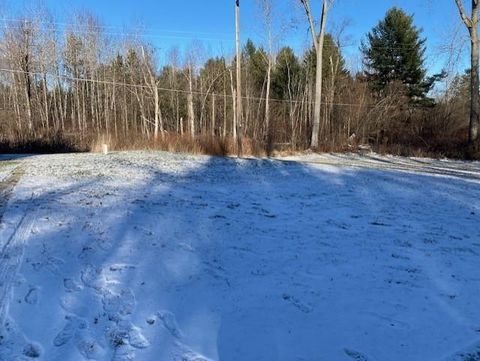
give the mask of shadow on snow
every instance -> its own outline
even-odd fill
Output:
[[[35,212],[37,221],[26,243],[24,259],[10,305],[9,338],[21,340],[3,345],[4,354],[16,352],[31,339],[41,345],[44,360],[79,360],[79,354],[99,360],[239,360],[292,360],[351,359],[382,360],[397,355],[399,360],[437,360],[480,339],[480,271],[477,266],[480,249],[480,191],[477,185],[461,180],[373,170],[353,170],[262,160],[240,160],[176,155],[132,153],[107,156],[77,155],[84,163],[74,170],[80,174],[71,184],[44,182],[52,189],[36,188],[33,181],[9,203],[7,212]],[[88,165],[97,162],[93,172]],[[27,298],[35,291],[36,299]]]

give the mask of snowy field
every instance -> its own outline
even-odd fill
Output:
[[[48,361],[208,361],[480,361],[480,164],[394,157],[342,155],[306,156],[283,161],[225,159],[162,153],[118,153],[105,156],[92,154],[33,156],[0,165],[1,196],[8,199],[0,209],[0,361]]]

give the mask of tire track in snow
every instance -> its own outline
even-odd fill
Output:
[[[471,180],[476,181],[480,181],[480,171],[476,169],[464,169],[425,163],[423,164],[412,164],[395,161],[396,162],[382,163],[381,161],[367,160],[364,158],[354,158],[350,159],[341,157],[337,159],[320,158],[318,159],[304,159],[300,158],[296,159],[285,159],[279,158],[275,160],[286,162],[293,162],[305,164],[324,165],[338,167],[345,167],[380,170],[389,170],[417,174],[434,175]]]
[[[3,327],[8,311],[8,307],[12,284],[15,279],[23,257],[23,249],[25,240],[31,232],[34,220],[33,215],[27,212],[22,217],[11,235],[5,242],[0,243],[0,327]],[[13,193],[15,187],[25,173],[24,167],[20,165],[15,168],[5,181],[0,182],[0,224],[1,224],[9,201]]]
[[[23,246],[24,240],[31,231],[31,226],[24,222],[31,222],[30,219],[26,220],[26,213],[17,225],[12,234],[5,242],[0,242],[0,326],[3,327],[8,309],[8,298],[10,294],[11,285],[18,271],[23,253]],[[0,183],[0,224],[2,223],[3,217],[8,203],[15,187],[25,172],[23,166],[16,166],[6,180]]]
[[[23,259],[25,241],[31,233],[33,225],[35,219],[33,213],[26,213],[20,220],[13,233],[4,245],[2,245],[0,256],[0,326],[3,326],[8,312],[9,298],[11,294],[12,285],[16,278]]]
[[[17,166],[6,180],[0,183],[0,223],[1,223],[8,203],[15,187],[24,174],[25,172],[23,166]]]

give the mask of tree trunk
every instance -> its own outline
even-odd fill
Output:
[[[152,79],[153,84],[151,85],[155,87],[152,89],[154,93],[155,109],[154,131],[154,140],[157,141],[158,139],[159,127],[160,117],[159,96],[158,86],[156,84],[154,79]],[[163,137],[163,133],[162,131],[162,135]]]
[[[469,131],[469,142],[472,146],[478,139],[478,134],[480,111],[480,97],[479,90],[480,86],[479,71],[479,48],[478,29],[478,25],[476,25],[471,27],[470,33],[471,37],[471,105]],[[472,22],[474,24],[478,24],[478,11],[474,5],[473,9]],[[477,1],[472,0],[473,4]]]
[[[241,60],[240,37],[240,0],[235,0],[235,18],[236,40],[236,80],[237,84],[236,97],[237,101],[236,102],[236,122],[237,144],[237,153],[238,157],[241,157],[243,153],[243,147],[242,140],[243,136],[242,121],[242,94],[241,87],[242,89],[241,74]]]
[[[43,78],[43,85],[44,107],[45,115],[46,129],[46,133],[48,134],[50,130],[49,113],[49,102],[48,97],[47,82],[46,73],[44,73]]]
[[[312,132],[311,143],[311,148],[317,148],[318,146],[319,132],[321,116],[322,85],[323,75],[323,52],[325,31],[328,7],[327,6],[327,0],[323,0],[322,14],[321,21],[321,26],[319,38],[316,41],[316,54],[317,58],[316,63],[316,74],[315,97],[314,119]]]
[[[193,72],[191,66],[189,68],[189,92],[187,96],[188,118],[190,133],[191,137],[194,138],[195,136],[195,126],[194,115],[193,94],[193,83],[192,85]]]
[[[479,87],[480,83],[479,74],[479,43],[478,34],[479,12],[479,0],[472,0],[472,13],[470,19],[467,15],[462,0],[455,0],[457,6],[462,20],[469,32],[471,43],[471,87],[470,89],[471,95],[469,133],[469,143],[471,147],[478,139],[478,132],[480,117],[480,103],[479,105],[480,98]]]
[[[215,105],[216,107],[215,100],[215,93],[212,93],[212,108],[211,125],[211,134],[213,138],[215,135],[215,124],[216,122],[215,117],[216,117],[215,110],[216,112]]]
[[[227,98],[226,81],[226,77],[224,74],[223,81],[223,88],[224,92],[223,101],[223,138],[225,139],[227,135]]]
[[[270,99],[271,83],[272,61],[271,55],[269,54],[268,64],[267,75],[266,94],[265,107],[265,138],[268,142],[268,140],[270,133]]]
[[[232,111],[233,115],[232,126],[232,134],[234,142],[238,141],[237,140],[237,113],[236,104],[237,106],[236,97],[236,91],[234,87],[232,70],[230,70],[230,80],[232,99]]]
[[[31,101],[32,95],[30,72],[29,64],[29,56],[25,54],[25,92],[27,112],[28,128],[30,134],[33,130],[32,109]]]

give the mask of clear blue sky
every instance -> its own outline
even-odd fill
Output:
[[[68,22],[75,10],[88,10],[97,16],[105,26],[112,26],[112,33],[123,32],[122,28],[132,28],[133,24],[143,24],[147,31],[147,39],[161,49],[165,50],[175,45],[185,49],[194,40],[202,41],[207,55],[222,53],[229,56],[233,48],[233,0],[67,0],[43,0],[42,5],[50,10],[58,21]],[[436,71],[444,66],[445,58],[439,51],[439,46],[447,43],[454,29],[460,29],[461,36],[467,33],[460,27],[457,11],[453,0],[337,0],[330,14],[329,24],[332,29],[345,21],[349,22],[345,32],[347,46],[344,50],[351,63],[356,65],[358,57],[358,45],[367,32],[383,17],[389,7],[398,6],[415,15],[416,24],[424,29],[424,35],[428,40],[427,65]],[[272,0],[277,11],[277,24],[283,23],[290,30],[284,31],[280,43],[292,46],[298,51],[306,47],[310,40],[302,12],[295,5],[299,0]],[[256,0],[242,0],[242,26],[243,40],[250,37],[257,41],[262,41],[261,19]],[[26,0],[6,0],[10,9],[9,15],[23,7],[28,7],[38,2]],[[320,0],[311,0],[316,14],[318,16]],[[464,56],[462,66],[466,64]]]

